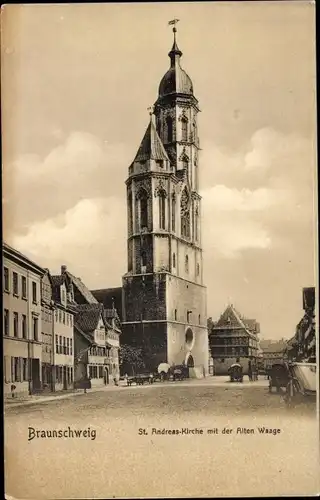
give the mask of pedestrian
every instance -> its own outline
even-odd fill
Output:
[[[128,378],[128,374],[126,373],[125,372],[124,379],[126,383],[126,385],[129,385]]]
[[[86,377],[83,382],[84,391],[85,395],[87,393],[87,389],[91,389],[91,378],[90,376],[86,376]]]

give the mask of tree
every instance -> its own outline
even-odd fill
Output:
[[[120,364],[122,371],[130,369],[132,376],[136,374],[139,368],[144,368],[144,365],[142,353],[142,349],[132,346],[125,344],[120,346],[119,358]]]

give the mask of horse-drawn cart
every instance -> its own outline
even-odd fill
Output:
[[[269,392],[271,393],[273,388],[276,388],[277,393],[281,392],[281,389],[287,387],[289,380],[289,374],[287,365],[279,363],[275,364],[273,364],[271,368],[268,372],[269,378]]]
[[[231,365],[228,371],[229,373],[230,378],[230,382],[243,382],[243,369],[240,363],[235,363]]]

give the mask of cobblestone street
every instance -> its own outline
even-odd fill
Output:
[[[246,494],[251,495],[258,491],[261,474],[271,478],[286,494],[294,493],[290,485],[292,474],[301,474],[302,493],[306,493],[306,484],[310,473],[310,492],[314,491],[316,459],[313,444],[317,431],[316,421],[311,409],[301,408],[293,412],[286,409],[280,395],[268,393],[268,382],[264,380],[252,383],[230,384],[225,377],[214,377],[206,379],[139,387],[119,387],[31,405],[6,409],[5,440],[7,456],[7,494],[21,498],[73,497],[84,498],[116,496],[192,496],[231,495],[236,491],[237,482],[246,469],[247,481]],[[66,430],[69,426],[71,430],[88,430],[88,437],[34,438],[28,441],[39,430]],[[153,429],[157,431],[167,430],[196,429],[199,434],[185,433],[175,436],[156,433]],[[280,429],[279,435],[259,434],[259,426]],[[301,459],[311,465],[300,470],[301,464],[294,454],[298,445],[301,452]],[[73,461],[72,470],[78,472],[70,477],[66,464]],[[237,429],[253,429],[253,435]],[[207,434],[209,430],[217,429],[217,434]],[[15,476],[18,469],[20,474],[18,483]],[[29,427],[34,429],[29,435]]]

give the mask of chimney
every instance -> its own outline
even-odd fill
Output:
[[[67,270],[67,266],[65,265],[61,265],[61,274],[64,274]]]

